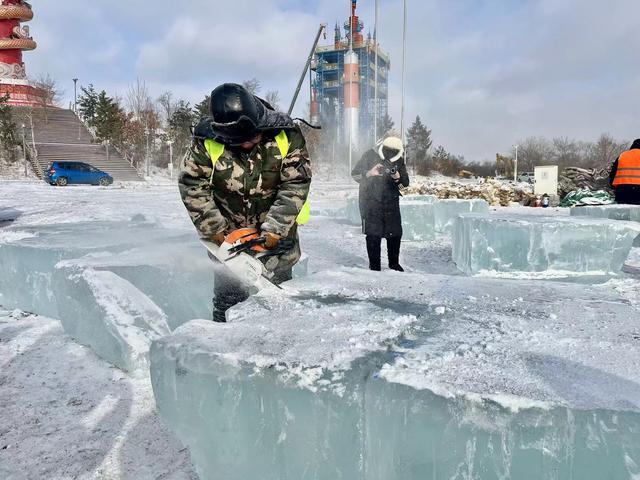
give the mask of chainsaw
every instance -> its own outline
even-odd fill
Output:
[[[266,258],[283,254],[295,246],[295,240],[288,238],[281,239],[277,246],[272,249],[265,249],[264,244],[266,239],[260,236],[257,230],[253,228],[242,228],[227,235],[224,241],[220,246],[207,240],[201,239],[202,243],[212,255],[227,267],[240,280],[246,285],[255,287],[259,290],[272,287],[281,288],[273,283],[269,274],[262,261]]]

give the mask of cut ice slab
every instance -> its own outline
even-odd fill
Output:
[[[116,366],[134,374],[145,375],[148,370],[148,352],[151,341],[169,334],[170,330],[165,313],[153,302],[131,283],[112,272],[95,270],[88,268],[62,278],[56,285],[55,294],[63,312],[61,319],[65,332],[82,343],[91,346],[96,353]]]
[[[581,206],[577,207],[572,207],[570,211],[571,216],[586,216],[611,219],[616,220],[631,221],[640,222],[640,205],[625,205],[617,204],[615,205]]]
[[[425,240],[433,238],[435,234],[449,234],[455,219],[459,215],[465,213],[488,213],[489,207],[487,201],[476,199],[471,200],[451,199],[438,199],[432,196],[408,196],[401,198],[400,206],[402,215],[403,235],[404,240]]]
[[[61,317],[53,292],[52,278],[56,265],[61,261],[77,258],[91,254],[116,257],[121,253],[132,249],[172,243],[185,244],[195,235],[191,230],[164,229],[156,224],[133,221],[129,222],[91,222],[2,229],[2,236],[13,234],[16,240],[0,244],[0,293],[3,304],[55,318]],[[166,247],[165,256],[170,252],[170,247]]]
[[[472,213],[485,214],[489,212],[489,205],[485,200],[479,199],[440,199],[433,203],[434,217],[434,227],[437,233],[451,233],[454,222],[458,215],[466,213]]]
[[[154,223],[134,222],[89,222],[13,230],[22,239],[0,245],[0,300],[3,305],[60,318],[66,331],[79,342],[92,347],[96,353],[119,367],[129,371],[144,371],[147,367],[148,347],[151,341],[190,319],[210,316],[213,281],[211,262],[193,230],[165,229]]]
[[[403,239],[410,241],[422,241],[432,239],[435,235],[435,226],[434,209],[432,203],[421,199],[407,199],[403,198],[400,203],[400,208],[402,220]]]
[[[229,311],[229,324],[200,321],[189,322],[170,335],[151,344],[151,374],[157,406],[162,416],[188,447],[201,478],[250,479],[351,479],[384,480],[538,478],[630,478],[640,463],[640,344],[634,338],[636,310],[607,289],[568,284],[507,281],[493,279],[386,273],[381,275],[355,269],[323,273],[293,282],[294,297],[280,292],[258,295]]]
[[[489,215],[465,214],[457,218],[454,230],[452,250],[453,259],[459,269],[468,274],[503,274],[508,277],[522,275],[528,278],[538,277],[542,278],[580,276],[602,276],[616,274],[620,272],[636,237],[640,234],[640,224],[582,217],[547,217],[535,215],[493,214]]]
[[[42,225],[35,227],[11,228],[2,228],[0,239],[0,260],[0,299],[4,305],[56,318],[61,317],[53,293],[52,277],[56,264],[62,260],[75,258],[92,253],[107,252],[114,255],[131,248],[149,243],[150,239],[157,243],[165,242],[169,239],[186,235],[184,230],[166,230],[158,227],[154,224],[143,224],[136,222],[87,222],[74,224]]]

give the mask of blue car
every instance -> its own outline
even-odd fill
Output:
[[[89,164],[80,162],[54,161],[49,164],[44,172],[43,180],[52,185],[65,186],[69,184],[88,184],[106,186],[113,183],[113,178],[107,173],[96,168]]]

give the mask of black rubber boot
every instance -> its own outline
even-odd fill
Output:
[[[387,239],[388,263],[390,269],[401,272],[405,271],[399,263],[399,257],[401,241],[401,237],[391,237]]]
[[[214,278],[213,321],[218,322],[226,322],[226,311],[233,306],[246,300],[249,296],[249,290],[224,267],[221,266],[215,269]]]
[[[381,237],[371,236],[366,236],[366,241],[367,251],[369,259],[369,269],[375,271],[381,271]]]

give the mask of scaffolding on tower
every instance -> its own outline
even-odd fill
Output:
[[[324,131],[332,134],[339,148],[347,148],[351,142],[355,153],[373,145],[377,137],[374,129],[376,124],[381,125],[388,112],[388,77],[390,66],[389,56],[382,51],[375,38],[363,35],[364,25],[357,14],[357,0],[350,0],[351,15],[344,23],[344,36],[337,22],[334,31],[334,42],[330,45],[316,47],[314,60],[311,65],[312,73],[310,96],[310,111],[323,127]],[[378,91],[376,96],[376,64]]]

